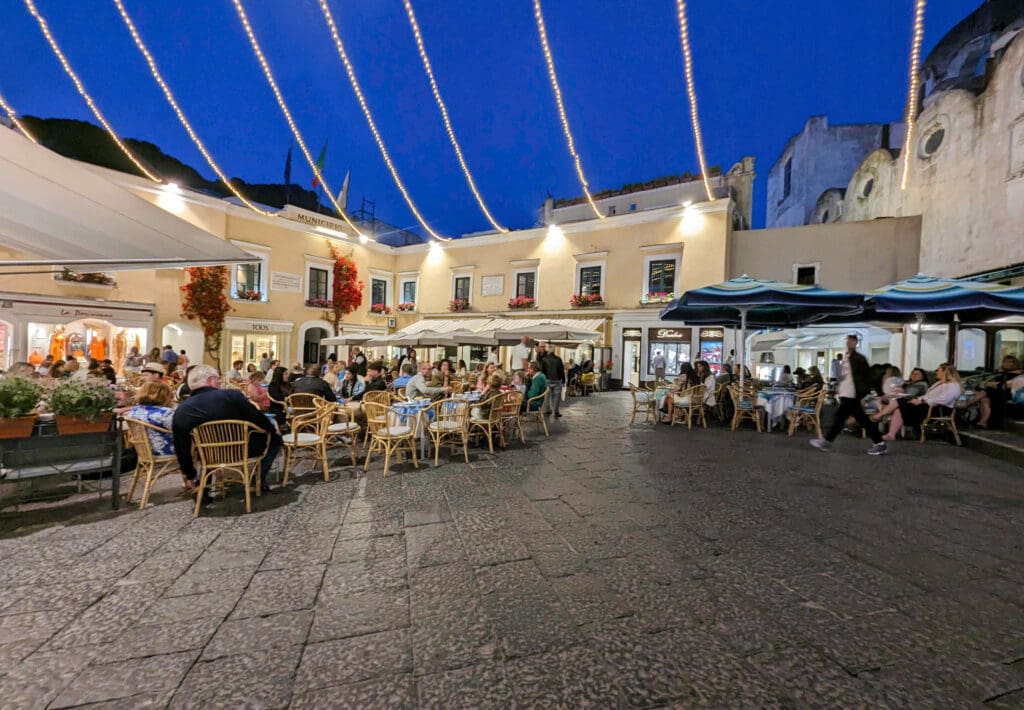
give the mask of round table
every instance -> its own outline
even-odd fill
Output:
[[[430,399],[419,399],[405,402],[396,402],[391,405],[391,409],[397,413],[402,419],[404,425],[406,418],[413,418],[412,427],[414,430],[414,435],[420,439],[420,453],[421,457],[425,457],[426,453],[426,443],[427,439],[422,414],[429,409],[432,403]]]
[[[796,404],[796,395],[793,390],[785,389],[764,389],[757,393],[758,406],[762,406],[766,413],[766,431],[771,431],[775,423],[783,418],[787,410]]]

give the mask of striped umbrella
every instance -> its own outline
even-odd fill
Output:
[[[745,275],[722,283],[688,291],[668,304],[660,313],[661,320],[675,320],[695,324],[737,325],[741,328],[740,362],[744,363],[743,347],[748,324],[758,327],[791,327],[816,322],[828,316],[853,316],[861,311],[863,298],[861,294],[833,291],[816,286],[798,285],[782,282],[756,279]],[[741,367],[740,377],[742,386],[744,374]]]

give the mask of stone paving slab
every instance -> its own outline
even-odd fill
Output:
[[[334,708],[677,707],[1024,707],[1024,479],[1019,469],[940,443],[900,443],[883,459],[866,457],[862,441],[843,437],[832,456],[812,450],[800,436],[628,425],[628,397],[614,392],[569,401],[551,433],[492,455],[474,449],[469,466],[454,456],[438,468],[402,466],[384,479],[377,461],[365,477],[339,465],[329,484],[303,463],[288,491],[262,496],[248,516],[233,493],[193,520],[189,501],[157,491],[157,505],[116,515],[103,512],[0,542],[0,706],[13,708],[258,707]]]

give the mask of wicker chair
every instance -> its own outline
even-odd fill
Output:
[[[546,413],[547,402],[550,391],[548,388],[543,393],[526,400],[526,407],[522,412],[519,419],[519,423],[521,434],[523,423],[531,421],[535,423],[539,423],[544,432],[545,436],[550,436],[546,421]]]
[[[678,396],[686,399],[686,404],[674,405],[671,426],[674,426],[677,421],[685,421],[688,429],[691,429],[694,419],[699,419],[705,429],[707,426],[704,402],[707,388],[703,385],[696,385],[681,392]]]
[[[269,447],[270,437],[265,435],[266,445],[260,456],[249,455],[249,439],[252,434],[266,434],[264,430],[247,421],[237,420],[226,420],[203,423],[192,430],[194,449],[198,456],[201,468],[194,515],[198,517],[204,492],[212,477],[217,476],[221,484],[231,482],[240,483],[244,486],[246,513],[251,512],[251,501],[250,490],[254,488],[257,496],[260,496],[260,467]]]
[[[957,446],[961,446],[961,442],[956,422],[957,409],[937,405],[933,405],[929,407],[927,414],[920,427],[921,431],[920,442],[923,443],[926,441],[926,435],[929,427],[946,427],[952,434]]]
[[[761,413],[761,408],[757,407],[756,391],[748,388],[741,390],[738,385],[733,385],[728,388],[729,393],[734,405],[734,411],[731,428],[734,432],[744,419],[753,420],[758,432],[762,432]]]
[[[487,438],[489,452],[493,454],[493,438],[496,433],[502,445],[504,445],[501,423],[503,393],[498,393],[488,398],[484,403],[490,407],[486,418],[478,419],[472,417],[472,410],[469,420],[470,434],[477,433]]]
[[[507,441],[512,439],[517,430],[520,437],[521,443],[525,444],[525,437],[523,429],[521,412],[523,404],[524,394],[516,389],[504,393],[501,403],[501,420],[499,432],[503,447],[507,445]],[[504,438],[507,430],[510,439]]]
[[[295,417],[317,411],[319,403],[326,402],[323,398],[317,395],[309,393],[296,393],[289,395],[286,399],[287,411],[290,415]]]
[[[325,402],[321,406],[328,410],[327,442],[328,446],[345,446],[349,451],[353,468],[357,463],[357,452],[359,448],[359,437],[360,425],[354,421],[355,413],[346,407],[337,405],[329,402]]]
[[[371,456],[376,450],[383,450],[385,455],[384,466],[384,477],[388,472],[392,454],[397,452],[406,444],[411,453],[414,466],[418,468],[415,436],[416,426],[401,422],[408,417],[384,404],[373,402],[364,402],[370,435],[370,442],[364,465],[364,471],[368,469]]]
[[[322,398],[316,397],[315,407],[313,411],[295,415],[292,419],[290,432],[283,436],[284,457],[282,486],[287,485],[292,464],[298,459],[301,452],[306,451],[312,453],[312,459],[320,463],[325,481],[330,481],[327,451],[328,447],[328,428],[333,420],[334,408],[332,403],[325,402]]]
[[[800,424],[805,423],[813,425],[818,439],[823,439],[821,423],[821,411],[828,391],[823,388],[799,394],[794,404],[788,408],[787,412],[790,417],[790,423],[787,435],[792,436]]]
[[[178,469],[176,455],[154,456],[149,436],[150,431],[165,435],[172,435],[169,430],[138,420],[130,418],[123,418],[128,428],[130,440],[136,452],[138,460],[125,502],[130,503],[140,479],[144,479],[143,488],[139,502],[139,509],[145,508],[148,502],[152,484],[161,477]]]
[[[645,389],[641,389],[630,383],[629,387],[632,403],[632,408],[630,420],[630,424],[634,423],[636,415],[641,412],[644,414],[645,422],[656,420],[656,414],[655,410],[656,402],[653,391]]]
[[[402,401],[406,400],[405,392],[405,388],[406,387],[402,386],[392,388],[392,395],[394,400]]]
[[[591,392],[596,392],[598,380],[597,374],[592,372],[584,373],[580,376],[580,391],[583,396]]]
[[[436,468],[439,464],[439,454],[442,444],[447,442],[454,452],[456,445],[461,443],[464,455],[465,462],[468,463],[469,407],[467,403],[451,399],[443,399],[431,405],[425,414],[428,418],[427,431],[433,443],[435,458],[434,464]]]
[[[383,405],[388,408],[394,400],[392,394],[387,391],[375,391],[365,392],[361,400],[363,404],[367,419],[363,443],[364,446],[368,445],[372,425],[380,425],[386,422],[386,417],[378,421],[371,420],[369,411],[365,405],[370,403]]]

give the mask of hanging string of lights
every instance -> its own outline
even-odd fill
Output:
[[[693,73],[693,65],[685,0],[677,0],[678,18],[680,29],[680,37],[683,55],[691,122],[697,156],[701,175],[708,200],[713,200],[714,197],[707,171],[703,142],[703,138],[699,122],[697,98]]]
[[[162,182],[161,178],[154,174],[133,152],[121,139],[100,110],[72,67],[50,31],[48,24],[37,8],[33,0],[24,0],[27,9],[37,22],[44,36],[65,72],[72,82],[92,113],[125,156],[149,179],[158,183]]]
[[[450,141],[470,189],[484,215],[494,228],[500,232],[507,233],[509,230],[498,223],[492,215],[482,197],[467,164],[454,132],[446,105],[443,100],[430,62],[416,17],[410,0],[403,0],[420,56],[434,96],[440,111]]]
[[[374,120],[342,41],[334,19],[326,0],[319,0],[319,4],[340,58],[344,66],[351,85],[376,143],[395,184],[412,213],[430,236],[438,240],[447,241],[452,239],[441,235],[431,228],[412,200],[394,165]]]
[[[920,79],[919,70],[921,47],[924,31],[925,0],[916,0],[911,51],[910,56],[908,101],[907,101],[905,119],[905,133],[902,151],[901,191],[907,189],[916,116],[919,101]]]
[[[248,199],[236,188],[213,158],[195,131],[178,104],[174,96],[159,70],[152,55],[143,41],[134,23],[128,14],[121,0],[113,0],[138,49],[145,59],[147,64],[154,79],[163,92],[165,97],[192,141],[216,175],[235,197],[239,199],[245,206],[261,215],[269,217],[277,217],[276,213],[264,210]]]
[[[337,212],[343,219],[355,232],[362,242],[368,241],[369,237],[361,232],[350,219],[342,205],[338,203],[307,146],[284,99],[271,69],[257,39],[241,0],[233,0],[235,7],[254,53],[270,86],[280,108],[302,153],[313,172],[316,179],[322,184],[330,202]]]
[[[34,143],[39,143],[36,138],[24,125],[18,118],[14,110],[0,93],[0,107],[2,107],[9,119],[27,139]]]
[[[587,201],[596,216],[600,219],[604,219],[605,215],[600,212],[593,199],[582,166],[581,159],[577,151],[566,113],[552,55],[549,44],[541,7],[540,0],[534,0],[534,13],[537,26],[550,80],[555,98],[559,116],[567,143],[568,149],[573,159],[577,176]]]

